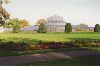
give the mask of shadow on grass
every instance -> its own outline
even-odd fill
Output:
[[[36,44],[42,40],[33,39],[25,38],[24,38],[12,37],[14,38],[4,39],[0,39],[0,42],[7,42],[11,41],[16,42],[23,42],[27,43]]]
[[[36,66],[52,66],[50,65],[55,66],[99,66],[100,65],[99,61],[100,63],[100,51],[97,51],[93,52],[95,51],[83,50],[77,50],[79,51],[74,50],[72,51],[68,51],[56,52],[52,52],[40,54],[25,55],[18,56],[14,56],[4,57],[0,57],[0,65],[12,65],[21,64],[21,66],[26,66],[24,65],[29,66],[33,65]],[[13,59],[15,59],[16,57],[16,61],[13,61]]]
[[[33,63],[35,62],[31,63],[29,63],[18,65],[21,66],[26,66],[24,65],[29,66],[31,65],[36,66],[100,66],[100,55],[91,55],[87,56],[75,57],[71,59],[67,58],[68,59],[60,59],[50,61],[52,60],[49,61],[37,62]]]
[[[26,66],[24,65],[28,66],[32,65],[37,66],[100,66],[100,51],[91,51],[87,50],[89,51],[85,50],[77,50],[79,51],[73,50],[75,51],[69,51],[65,52],[67,51],[63,52],[54,52],[48,53],[48,57],[46,57],[46,59],[43,54],[41,57],[40,53],[38,56],[38,53],[36,58],[38,58],[36,59],[43,57],[44,57],[44,58],[43,58],[38,61],[32,62],[32,61],[28,63],[29,62],[25,63],[20,63],[22,64],[18,66]],[[32,59],[32,56],[31,57]]]
[[[13,65],[13,66],[17,64],[22,64],[21,66],[26,66],[24,65],[29,66],[33,65],[36,66],[52,66],[50,65],[55,66],[67,66],[65,65],[69,66],[67,65],[76,66],[74,65],[79,66],[99,66],[100,64],[99,62],[100,62],[100,51],[97,51],[94,49],[91,50],[91,48],[83,48],[79,47],[81,48],[68,48],[54,49],[50,49],[38,50],[34,50],[18,51],[0,51],[0,56],[10,56],[8,57],[0,57],[0,65],[11,65],[9,66]],[[16,57],[16,61],[13,61],[13,59],[15,59]],[[81,57],[76,57],[78,56],[83,56]],[[67,59],[62,59],[62,58],[66,58]],[[52,60],[53,61],[48,61],[48,60]],[[99,65],[95,65],[98,63]],[[38,62],[36,63],[35,64],[34,62]],[[27,62],[29,64],[26,64]],[[57,60],[54,59],[59,59]],[[45,62],[42,61],[47,61]],[[31,62],[32,62],[34,63],[30,63]],[[98,54],[99,56],[97,56]],[[25,64],[23,64],[24,62]],[[20,55],[22,56],[19,56]],[[74,57],[76,58],[73,58]]]
[[[92,40],[96,41],[94,40],[100,40],[100,39],[96,39],[86,38],[69,38],[67,39],[73,40],[77,40],[88,41],[94,41]]]
[[[38,50],[34,50],[18,51],[0,51],[0,56],[11,56],[9,57],[0,57],[0,65],[6,65],[17,64],[28,63],[33,61],[35,62],[40,62],[40,63],[41,66],[51,66],[51,64],[54,66],[66,66],[68,63],[69,65],[70,66],[70,64],[74,64],[71,66],[75,66],[76,63],[76,66],[80,65],[80,66],[84,65],[82,66],[97,66],[97,65],[94,64],[99,64],[98,66],[99,66],[100,64],[99,61],[100,63],[100,51],[98,51],[94,49],[90,50],[92,49],[87,47],[88,48],[77,47],[79,48],[68,48],[54,49],[50,49]],[[21,42],[32,43],[34,44],[39,42],[40,40],[33,39],[23,38],[18,38],[14,37],[9,39],[13,40],[11,41]],[[98,39],[83,38],[70,38],[68,39],[77,40],[96,40]],[[64,60],[63,59],[61,61],[59,60],[53,61],[55,62],[51,61],[47,61],[48,60],[50,60],[61,59],[61,58],[68,58]],[[85,56],[85,57],[80,58],[82,57],[73,58],[75,55],[75,57],[78,56]],[[36,55],[26,55],[27,54],[34,54]],[[15,61],[13,61],[14,58],[18,59]],[[16,56],[18,55],[23,55],[25,56]],[[48,62],[41,62],[39,61],[46,61]],[[32,65],[32,64],[31,62],[28,66]],[[44,63],[48,65],[46,65],[42,64],[44,65],[41,64]],[[87,55],[92,55],[90,56],[86,56]],[[39,66],[38,63],[37,64],[37,66]],[[33,65],[35,66],[34,62]],[[37,54],[35,53],[39,53],[39,54]],[[43,53],[43,54],[40,54],[41,53]],[[46,53],[45,55],[44,53]],[[97,56],[98,54],[99,56]],[[94,54],[96,55],[93,55]]]

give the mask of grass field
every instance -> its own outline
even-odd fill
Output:
[[[65,59],[60,59],[49,61],[41,62],[31,63],[27,63],[19,65],[20,66],[100,66],[100,55],[90,55],[88,56],[75,57],[71,58],[67,59],[69,58]]]
[[[100,40],[100,33],[95,33],[93,32],[89,33],[91,32],[83,33],[85,32],[81,33],[73,33],[69,34],[61,33],[48,33],[44,34],[38,33],[31,33],[33,32],[27,33],[22,33],[24,32],[20,33],[14,33],[16,34],[12,33],[1,33],[0,35],[0,39],[2,39],[4,41],[29,41],[27,42],[34,41],[32,42],[36,41],[40,41],[38,40],[45,41],[64,41],[77,40],[91,40],[95,39]]]
[[[62,33],[48,33],[44,34],[38,33],[26,32],[22,32],[20,33],[1,33],[0,36],[0,41],[4,41],[2,42],[9,41],[13,41],[18,42],[16,41],[22,42],[26,42],[34,44],[39,41],[41,40],[42,41],[56,41],[57,42],[64,41],[79,40],[92,40],[97,39],[95,40],[100,40],[100,33],[96,33],[92,32],[93,33],[88,32],[87,34],[87,32],[79,33],[72,33],[68,34]],[[46,49],[48,50],[44,50],[40,51],[42,50],[37,51],[39,50],[33,51],[35,50],[29,51],[25,50],[27,51],[1,51],[0,49],[0,56],[8,56],[21,55],[28,54],[39,53],[43,53],[51,51],[51,50]],[[63,50],[69,50],[67,48]],[[58,49],[56,51],[60,51]],[[52,50],[54,51],[56,50]]]
[[[0,50],[0,57],[13,56],[25,55],[32,54],[43,53],[54,52],[65,51],[78,50],[92,50],[88,48],[60,48],[58,49],[50,49],[38,50],[30,50],[18,51],[4,51]],[[91,48],[94,50],[98,50],[96,49],[100,50],[100,48],[98,46],[97,48],[93,49],[95,48]]]
[[[80,40],[100,40],[100,33],[95,33],[93,32],[89,33],[91,32],[76,33],[64,34],[66,33],[48,33],[44,34],[38,33],[27,32],[29,33],[25,32],[21,32],[23,33],[1,33],[0,36],[0,41],[4,41],[2,42],[9,41],[13,41],[18,42],[16,41],[22,42],[26,42],[30,43],[29,42],[34,44],[36,42],[41,41],[39,40],[44,41],[53,41],[58,42],[65,41]],[[100,55],[91,55],[91,56],[75,57],[74,57],[70,59],[62,59],[49,61],[43,62],[29,63],[21,64],[21,66],[100,66]],[[91,50],[95,51],[100,50],[100,47],[88,47],[82,48],[83,47],[79,48],[68,48],[54,49],[38,50],[33,50],[17,51],[4,51],[0,50],[0,57],[9,56],[25,55],[28,54],[42,53],[46,53],[56,51],[56,52],[59,51],[65,51],[74,50],[78,50],[82,49],[85,50],[83,49],[87,50]]]
[[[31,50],[17,51],[4,51],[0,50],[0,57],[10,56],[14,56],[25,55],[31,54],[44,53],[53,52],[66,51],[79,50],[87,50],[96,51],[100,51],[100,47],[83,47],[79,48],[63,48],[55,49],[51,49],[37,50]]]

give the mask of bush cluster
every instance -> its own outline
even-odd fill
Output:
[[[14,26],[13,29],[13,33],[17,33],[20,32],[20,27],[18,26]]]
[[[88,41],[84,40],[76,40],[72,42],[74,44],[79,47],[96,47],[100,46],[100,40],[86,40]]]
[[[0,50],[27,50],[28,44],[23,42],[16,42],[11,41],[7,42],[1,42],[0,45]]]
[[[39,44],[30,44],[23,42],[12,42],[14,41],[6,42],[1,42],[0,45],[0,50],[13,50],[11,51],[16,50],[35,50],[48,49],[55,49],[64,48],[77,47],[96,47],[100,46],[100,40],[84,41],[78,40],[74,40],[76,41],[64,42],[43,42],[41,41],[37,43]]]
[[[47,29],[45,25],[44,24],[40,24],[39,27],[39,28],[37,32],[40,33],[46,33],[47,31]]]
[[[94,32],[100,32],[100,25],[98,24],[96,24],[94,28]]]

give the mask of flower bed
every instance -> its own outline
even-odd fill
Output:
[[[80,40],[74,40],[76,41],[62,42],[53,42],[55,41],[51,42],[43,42],[41,41],[36,44],[31,44],[23,42],[12,42],[14,41],[6,42],[0,42],[0,50],[11,50],[9,51],[13,50],[11,51],[16,50],[35,50],[48,49],[55,49],[64,48],[68,48],[72,47],[70,48],[75,47],[95,47],[100,46],[100,40],[84,41]]]

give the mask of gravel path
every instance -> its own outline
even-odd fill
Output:
[[[82,56],[94,54],[100,54],[100,52],[98,51],[94,52],[96,51],[82,50],[74,50],[72,51],[67,51],[55,52],[51,52],[40,54],[34,54],[28,55],[14,56],[4,57],[0,57],[0,66],[16,66],[18,64],[32,62],[37,62],[51,60],[63,58],[70,58],[78,56]]]

